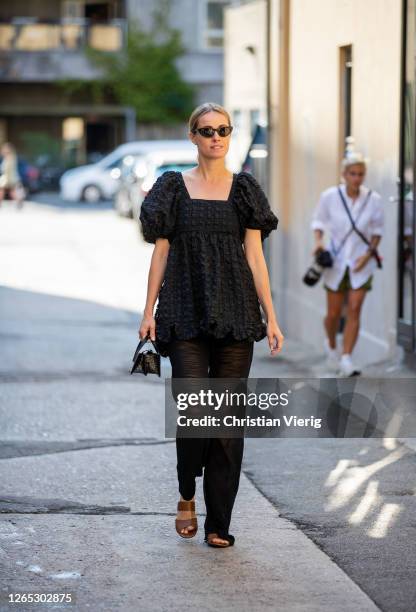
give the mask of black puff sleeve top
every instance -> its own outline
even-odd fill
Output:
[[[239,340],[259,341],[266,336],[266,324],[263,320],[251,270],[249,266],[242,246],[246,228],[261,230],[262,242],[278,226],[278,219],[272,211],[265,194],[256,179],[250,173],[242,172],[233,175],[232,186],[228,200],[191,199],[180,171],[165,171],[156,181],[142,202],[140,216],[143,237],[147,242],[154,243],[158,237],[168,238],[170,245],[164,279],[161,286],[155,315],[156,327],[156,341],[161,355],[168,356],[167,346],[171,339],[191,339],[202,333],[218,338],[230,337]]]

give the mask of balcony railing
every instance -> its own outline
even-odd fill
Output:
[[[7,23],[0,23],[0,52],[16,52],[65,51],[78,51],[88,46],[98,50],[113,52],[123,48],[126,34],[126,21],[122,19],[113,20],[103,23],[90,23],[84,19],[63,20],[58,22],[42,22],[29,18],[19,18]]]

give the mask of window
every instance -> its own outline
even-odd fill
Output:
[[[64,0],[62,3],[62,17],[65,19],[81,19],[84,15],[84,7],[83,3],[79,0]]]
[[[414,195],[415,191],[416,167],[416,118],[415,103],[416,97],[415,72],[416,68],[415,57],[416,25],[416,0],[406,0],[404,4],[403,42],[402,59],[402,98],[401,121],[401,144],[399,198],[399,234],[398,253],[399,275],[398,310],[398,342],[409,351],[416,351],[416,286],[414,236],[415,236],[416,210]]]
[[[253,137],[254,135],[260,120],[260,111],[257,109],[251,109],[250,112],[250,124],[251,136]]]
[[[205,45],[210,48],[220,48],[223,46],[224,8],[230,4],[230,0],[206,0],[206,22]]]
[[[352,71],[353,67],[352,56],[352,46],[348,45],[340,48],[340,160],[344,157],[346,145],[346,138],[352,135]]]
[[[232,122],[236,130],[240,129],[242,125],[242,113],[240,109],[234,109],[232,112],[233,122]]]

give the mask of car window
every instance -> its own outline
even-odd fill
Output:
[[[175,164],[167,164],[156,167],[155,172],[156,179],[158,177],[166,171],[179,171],[181,172],[192,168],[195,167],[196,163],[179,163]]]
[[[110,163],[103,164],[103,169],[108,170],[110,170],[114,168],[118,168],[121,166],[122,160],[123,158],[120,157]]]

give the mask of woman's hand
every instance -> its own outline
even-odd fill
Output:
[[[325,248],[323,241],[316,241],[316,242],[312,251],[311,255],[315,257],[318,252],[318,251],[322,251],[326,249]]]
[[[371,253],[367,253],[357,258],[355,262],[356,265],[353,269],[354,273],[359,271],[367,264],[371,257]]]
[[[271,356],[272,355],[278,354],[282,349],[284,337],[276,321],[269,321],[267,325],[267,335],[271,352]]]
[[[155,342],[155,332],[156,324],[153,315],[144,315],[139,328],[139,334],[140,340],[144,340],[149,334],[151,340]]]

